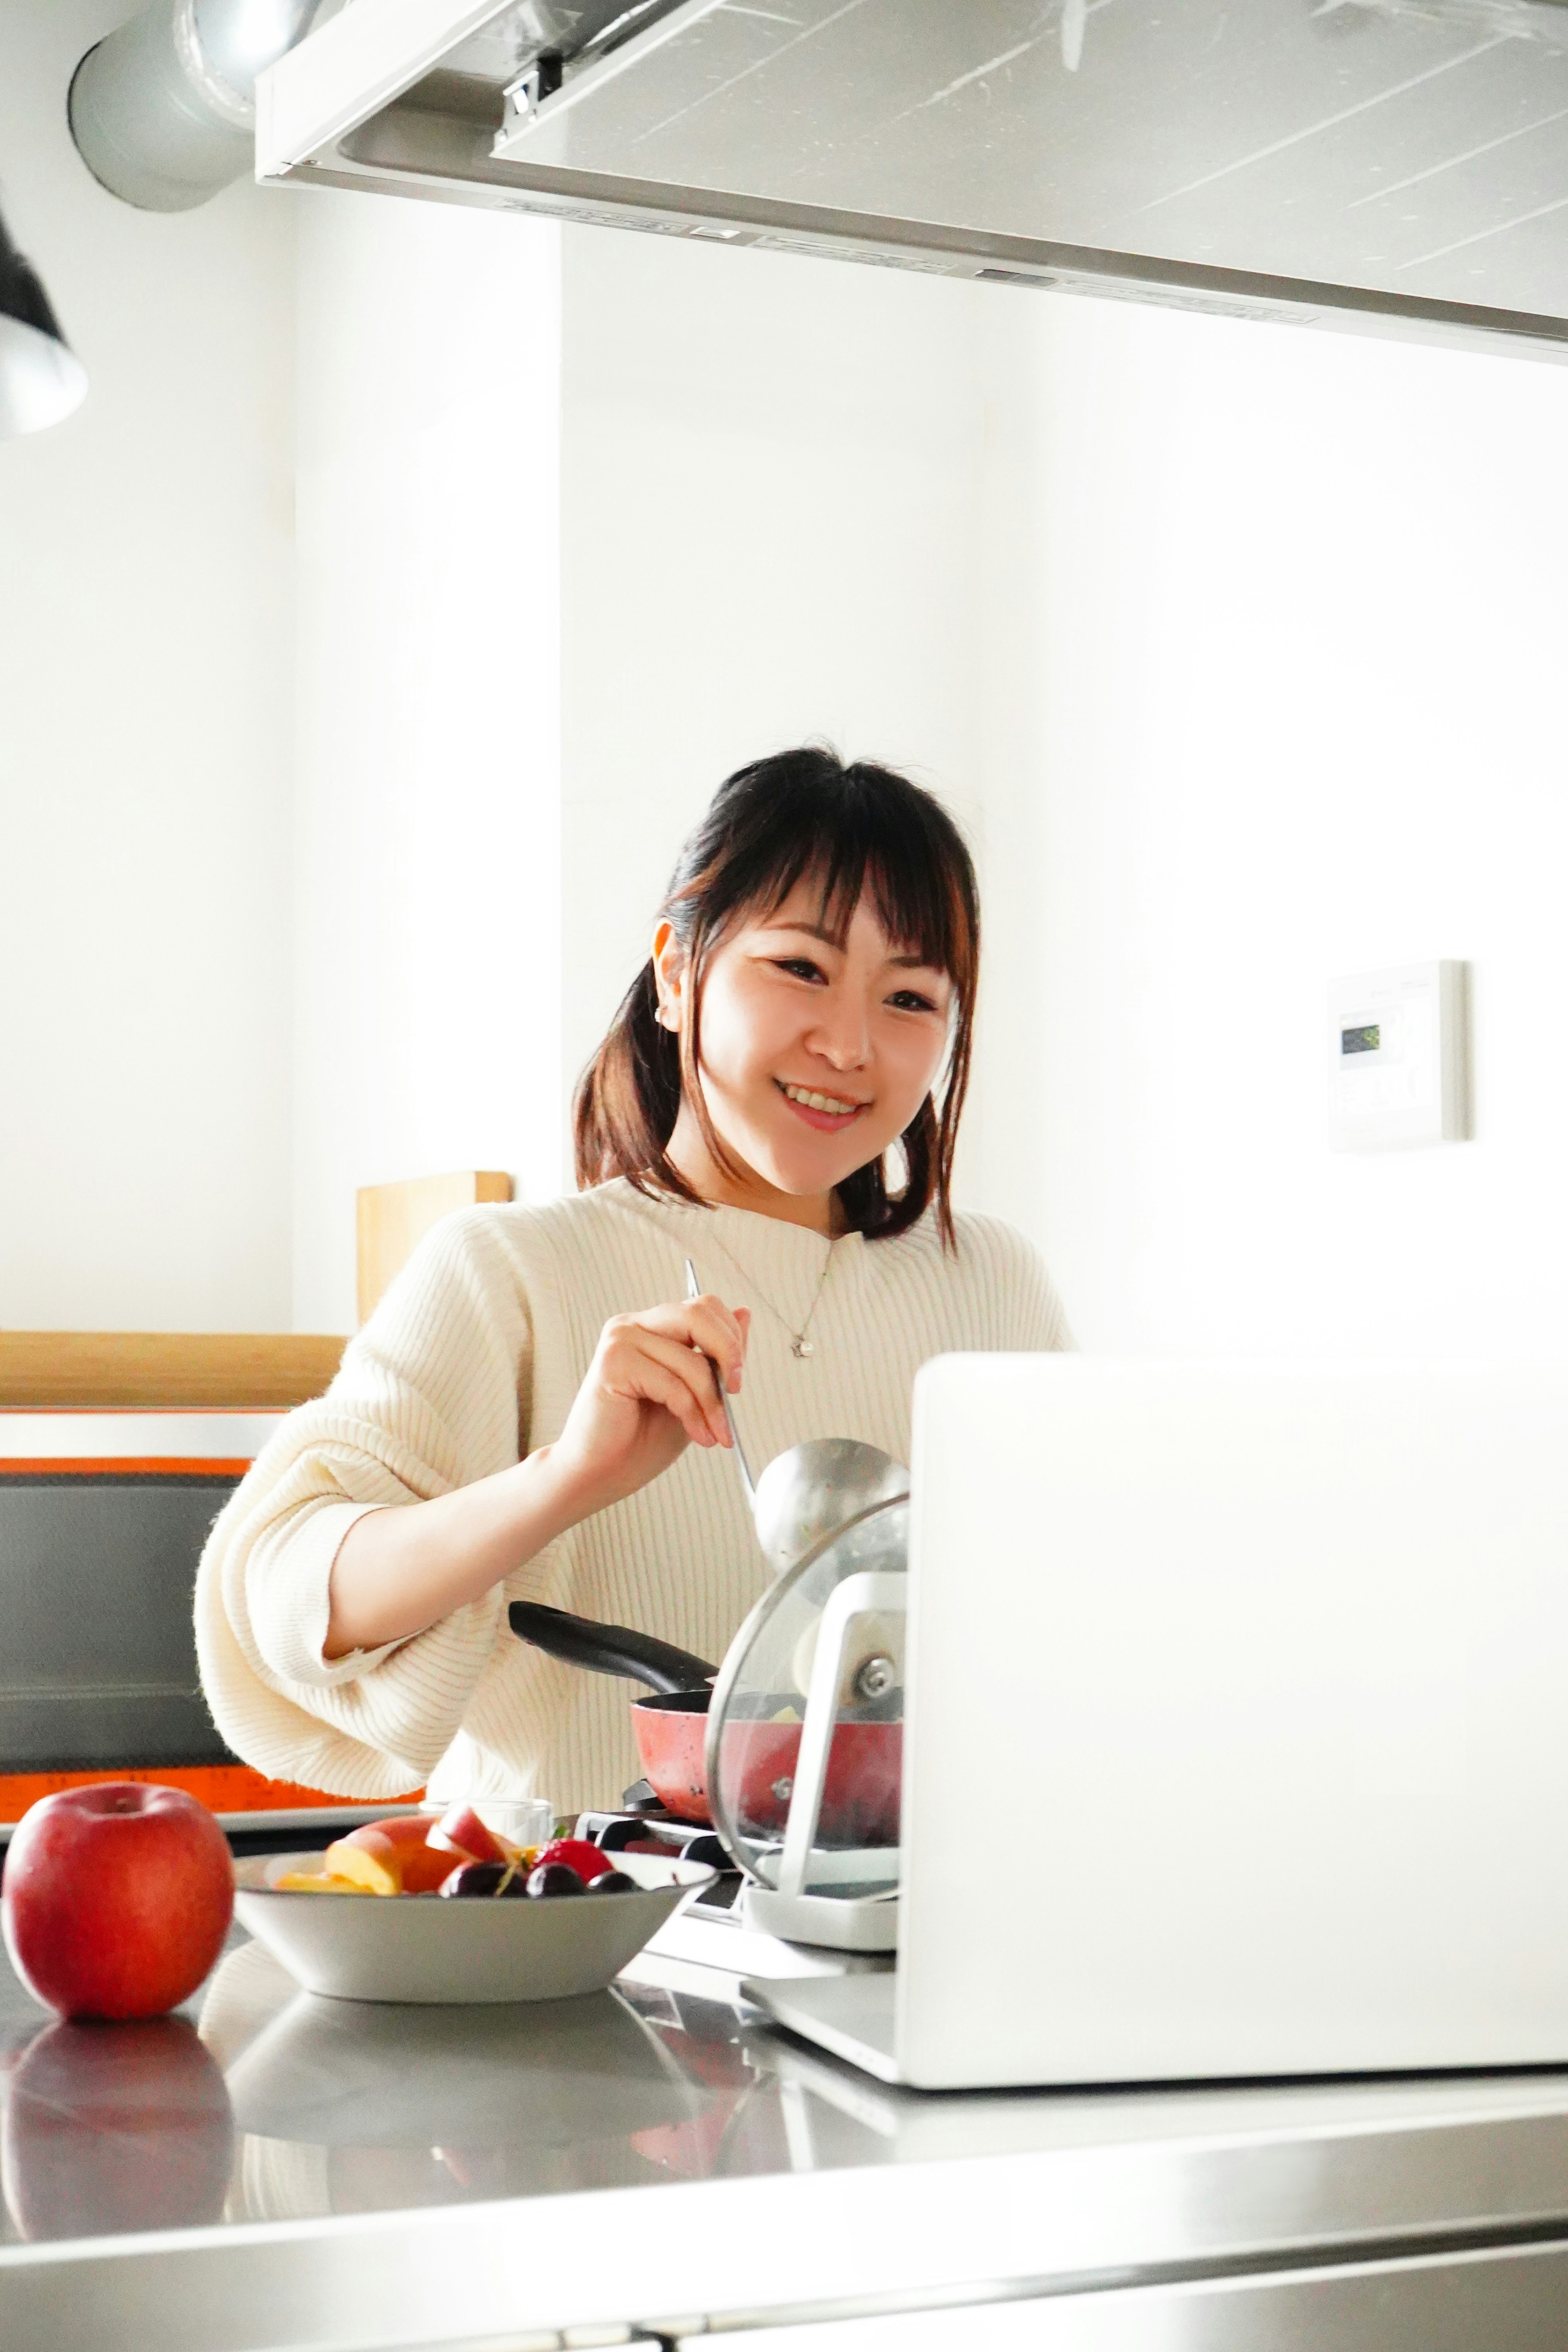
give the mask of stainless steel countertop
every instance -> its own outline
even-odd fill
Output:
[[[926,2095],[891,2090],[786,2040],[742,2002],[724,1974],[650,1956],[610,1994],[509,2009],[425,2010],[328,2001],[301,1994],[268,1954],[238,1937],[184,2015],[142,2027],[65,2026],[46,2019],[7,1971],[0,1979],[1,2339],[16,2346],[216,2348],[341,2345],[557,2341],[561,2328],[784,2319],[1037,2293],[1210,2278],[1260,2265],[1426,2254],[1494,2242],[1568,2241],[1568,2074],[1086,2094]]]

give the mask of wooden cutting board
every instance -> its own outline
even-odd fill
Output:
[[[507,1202],[512,1199],[512,1179],[503,1172],[466,1171],[360,1189],[357,1195],[358,1314],[363,1324],[425,1234],[444,1216],[458,1209],[480,1203]]]

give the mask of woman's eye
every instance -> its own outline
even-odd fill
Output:
[[[921,1013],[936,1012],[938,1008],[932,999],[918,991],[907,989],[896,992],[889,1001],[892,1007],[899,1010]]]
[[[810,958],[774,959],[776,968],[795,977],[806,980],[819,980],[822,976],[820,969]]]

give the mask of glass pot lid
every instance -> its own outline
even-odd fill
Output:
[[[828,1539],[780,1577],[753,1609],[732,1642],[717,1679],[708,1717],[705,1776],[715,1825],[738,1863],[763,1885],[786,1893],[866,1896],[889,1893],[898,1885],[909,1506],[903,1498],[877,1507]],[[814,1781],[820,1787],[820,1803],[809,1802]]]

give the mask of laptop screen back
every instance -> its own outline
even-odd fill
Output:
[[[905,2078],[931,2086],[1234,2076],[1568,2061],[1568,1370],[1491,1368],[1180,1364],[995,1355],[939,1359],[917,1381],[898,2053]]]

